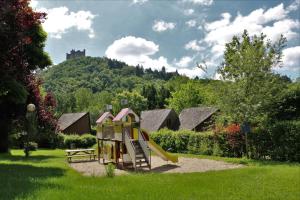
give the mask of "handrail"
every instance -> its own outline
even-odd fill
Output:
[[[151,153],[150,148],[149,148],[145,138],[141,131],[139,129],[138,134],[138,141],[144,153],[145,157],[146,160],[149,165],[151,166]]]
[[[124,137],[125,145],[129,154],[130,158],[131,157],[134,168],[136,168],[136,153],[134,145],[129,135],[128,130],[125,129],[124,132]]]

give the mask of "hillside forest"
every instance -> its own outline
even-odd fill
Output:
[[[299,93],[300,84],[297,80],[293,82],[287,77],[273,72],[272,67],[281,63],[282,56],[281,51],[286,41],[283,37],[273,45],[267,42],[264,35],[250,37],[246,30],[241,38],[235,37],[227,44],[223,64],[218,71],[222,76],[223,80],[201,79],[197,76],[192,79],[174,72],[166,72],[164,67],[160,70],[145,69],[141,66],[129,66],[122,62],[104,57],[85,57],[68,60],[40,72],[40,76],[43,81],[42,91],[52,92],[56,100],[55,115],[59,117],[62,113],[71,112],[90,112],[92,125],[94,124],[99,115],[106,110],[106,105],[112,105],[114,115],[123,107],[130,107],[138,113],[144,110],[167,108],[172,108],[178,113],[185,108],[204,105],[220,108],[222,114],[218,118],[219,122],[235,122],[240,123],[246,120],[254,124],[260,124],[274,120],[284,120],[295,119],[299,117]],[[238,50],[243,56],[236,57]],[[121,103],[126,98],[126,105]]]

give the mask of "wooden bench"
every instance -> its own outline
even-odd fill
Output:
[[[67,158],[67,161],[70,162],[72,161],[72,158],[77,157],[89,157],[90,160],[96,160],[96,158],[95,149],[72,149],[70,150],[65,150]]]

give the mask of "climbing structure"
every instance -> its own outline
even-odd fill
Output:
[[[151,168],[151,162],[150,149],[148,148],[146,140],[139,129],[139,119],[138,115],[134,113],[130,108],[126,108],[121,110],[119,114],[115,117],[108,112],[104,113],[97,121],[98,131],[97,130],[98,148],[98,156],[99,162],[102,158],[103,163],[108,162],[112,162],[119,166],[126,167],[132,166],[135,170],[139,167],[147,167]]]

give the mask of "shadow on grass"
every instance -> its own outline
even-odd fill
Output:
[[[170,164],[167,164],[157,167],[151,169],[151,172],[156,172],[161,173],[166,172],[173,169],[177,168],[180,166]]]
[[[17,198],[23,199],[28,195],[32,195],[34,191],[39,190],[43,188],[46,188],[50,190],[55,189],[63,190],[62,186],[51,183],[46,181],[47,177],[48,178],[60,177],[64,175],[64,170],[59,168],[49,167],[37,167],[30,165],[8,164],[0,164],[0,199],[10,200]]]
[[[6,153],[4,154],[0,154],[0,160],[13,161],[22,161],[35,162],[39,162],[45,160],[54,158],[58,158],[58,156],[46,155],[31,155],[27,158],[23,155],[11,155],[10,153]]]
[[[268,159],[262,160],[264,159],[259,160],[253,159],[248,159],[244,157],[243,158],[225,157],[214,156],[204,155],[185,154],[179,154],[179,153],[175,155],[177,155],[182,157],[186,157],[204,159],[209,159],[211,160],[222,161],[237,164],[249,165],[264,166],[274,166],[281,165],[296,166],[300,166],[300,163],[298,162],[293,162],[285,161],[287,162],[280,161],[266,160]]]

